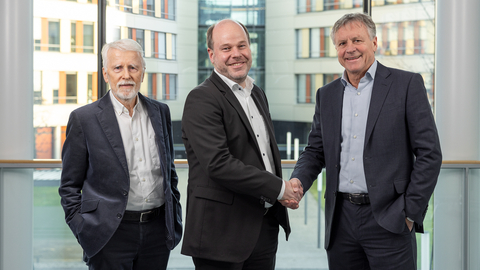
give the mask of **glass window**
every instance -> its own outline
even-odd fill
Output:
[[[141,93],[153,99],[158,100],[175,100],[177,97],[177,74],[153,73],[146,73],[144,80],[141,87]]]
[[[172,34],[171,37],[171,59],[174,60],[177,58],[176,51],[176,37],[178,37],[174,34]]]
[[[42,104],[42,71],[34,71],[33,75],[34,83],[34,104]]]
[[[141,0],[139,4],[139,14],[150,16],[155,16],[155,0]]]
[[[48,50],[51,51],[60,51],[60,22],[58,21],[48,21]]]
[[[83,24],[83,52],[88,53],[93,53],[94,51],[94,27],[93,23],[89,23],[85,22]]]
[[[157,41],[158,47],[158,51],[157,49],[158,54],[158,58],[162,59],[166,59],[166,33],[163,33],[159,32],[158,35],[158,43]]]
[[[68,73],[70,74],[66,74],[66,84],[65,103],[69,103],[76,104],[77,102],[77,74],[75,73]]]
[[[426,21],[406,21],[402,22],[390,22],[377,24],[377,38],[378,44],[377,55],[393,56],[400,55],[429,54],[433,54],[434,50],[434,28],[433,23]],[[321,28],[310,28],[296,29],[296,58],[336,57],[336,51],[330,37],[330,27],[323,27]]]
[[[131,37],[134,39],[138,42],[144,51],[145,51],[145,45],[144,34],[144,30],[140,29],[134,29],[135,31],[135,38]]]
[[[319,57],[320,57],[320,49],[321,51],[320,44],[321,40],[320,33],[320,28],[311,28],[310,31],[310,49],[311,47],[310,53],[310,57],[314,58]]]
[[[71,45],[71,52],[76,52],[77,50],[77,42],[76,25],[76,21],[72,21],[71,24]]]
[[[310,103],[315,104],[315,99],[316,91],[320,88],[338,78],[341,77],[341,74],[296,74],[297,88],[297,103]]]
[[[37,17],[35,17],[34,20],[34,39],[35,51],[40,50],[41,50],[42,32],[42,19]]]

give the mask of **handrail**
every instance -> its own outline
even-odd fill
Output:
[[[32,160],[0,160],[0,168],[62,168],[62,163],[61,159],[34,159]],[[442,168],[480,168],[480,160],[444,160],[442,163]],[[188,161],[185,159],[176,159],[174,162],[177,168],[188,168]],[[281,163],[283,168],[292,168],[296,165],[296,160],[282,160]]]

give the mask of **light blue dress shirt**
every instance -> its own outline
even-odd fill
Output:
[[[342,137],[340,163],[341,167],[339,177],[339,191],[345,193],[368,193],[365,177],[363,159],[366,127],[369,108],[374,80],[377,67],[377,61],[375,60],[359,83],[358,89],[348,82],[345,71],[341,79],[345,88],[344,93],[342,116]]]

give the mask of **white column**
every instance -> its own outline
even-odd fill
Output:
[[[444,160],[480,160],[480,154],[480,86],[479,82],[480,74],[480,60],[477,52],[480,41],[480,18],[478,14],[480,10],[480,0],[436,0],[436,23],[435,90],[435,101],[436,119],[440,137]],[[471,237],[478,234],[478,221],[469,224],[464,222],[466,217],[473,220],[470,211],[464,212],[465,196],[469,189],[464,180],[464,171],[455,169],[443,169],[435,192],[434,219],[434,267],[439,270],[462,269],[479,269],[472,265],[468,266],[473,260],[478,262],[478,237]],[[470,190],[471,198],[478,195],[478,190]],[[469,237],[465,239],[465,233],[470,233]],[[473,182],[479,182],[478,176]],[[470,199],[468,204],[473,205]]]
[[[3,84],[0,90],[1,95],[0,102],[0,160],[23,159],[32,159],[34,146],[33,141],[33,8],[33,0],[17,0],[15,1],[0,1],[0,32],[3,36],[0,40],[0,58],[5,67],[0,74],[0,80]],[[33,213],[33,182],[32,169],[2,169],[0,173],[0,270],[19,269],[33,269],[32,242],[33,229],[32,225]]]

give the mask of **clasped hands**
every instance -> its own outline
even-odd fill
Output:
[[[285,190],[282,199],[278,201],[284,206],[293,209],[298,209],[299,207],[299,203],[304,195],[303,191],[303,187],[299,179],[297,178],[293,178],[288,181],[285,181]]]

